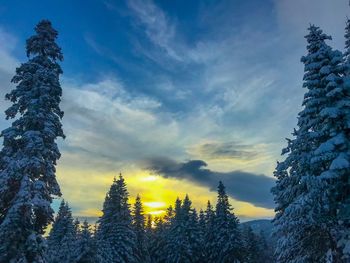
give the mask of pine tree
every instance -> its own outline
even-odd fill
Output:
[[[51,207],[52,195],[60,196],[60,189],[55,176],[55,164],[61,155],[55,142],[57,137],[64,137],[60,120],[64,116],[59,106],[61,99],[62,92],[59,81],[59,75],[63,72],[57,62],[63,59],[61,50],[55,42],[58,34],[52,27],[48,20],[42,20],[35,28],[36,34],[27,40],[26,45],[28,60],[16,69],[16,74],[11,81],[18,86],[5,96],[13,104],[5,112],[7,119],[17,118],[10,127],[2,131],[0,135],[3,139],[3,147],[0,154],[0,262],[43,262],[43,256],[44,240],[42,236],[46,227],[52,222],[54,213]]]
[[[206,242],[206,235],[207,227],[206,220],[206,216],[203,210],[201,208],[200,210],[198,220],[199,235],[200,245],[202,249],[201,250],[202,258],[206,258],[205,253],[206,255],[206,248],[205,250]]]
[[[262,231],[260,231],[260,233],[256,235],[258,242],[258,255],[260,255],[260,261],[261,263],[270,262],[275,262],[274,255],[273,257],[274,249],[274,242],[270,239],[268,244],[266,237],[266,234]]]
[[[185,235],[183,226],[184,222],[184,212],[185,212],[182,208],[182,201],[177,197],[175,204],[174,212],[174,216],[171,222],[168,235],[166,241],[165,253],[166,255],[166,261],[164,262],[171,263],[182,262],[187,263],[185,262],[190,262],[191,255],[188,247],[188,243],[185,239]]]
[[[323,33],[318,27],[310,26],[309,33],[306,37],[308,44],[307,48],[308,54],[301,59],[305,66],[304,82],[303,87],[307,89],[303,103],[304,109],[299,113],[298,124],[298,129],[293,132],[294,139],[288,141],[288,146],[281,152],[288,155],[283,162],[278,163],[275,173],[277,180],[276,186],[272,190],[277,204],[275,221],[276,231],[279,239],[276,252],[278,262],[324,262],[327,254],[331,254],[332,262],[341,262],[340,254],[334,232],[338,232],[336,215],[339,208],[334,201],[339,198],[337,187],[344,189],[345,184],[340,182],[348,177],[344,174],[348,169],[344,165],[349,144],[344,133],[346,130],[342,131],[348,123],[346,119],[348,104],[348,94],[342,86],[342,76],[345,68],[341,66],[342,62],[342,54],[338,51],[334,51],[324,42],[332,38]]]
[[[201,243],[200,229],[198,223],[198,217],[196,211],[192,207],[192,203],[187,194],[183,202],[178,198],[175,203],[175,208],[173,212],[171,206],[168,210],[166,218],[167,218],[168,233],[166,241],[165,252],[167,256],[165,262],[203,262]]]
[[[120,175],[118,181],[115,178],[106,197],[103,207],[103,214],[99,221],[99,227],[97,232],[98,248],[98,255],[100,262],[112,262],[129,263],[138,262],[138,258],[136,252],[137,245],[136,240],[136,236],[132,228],[132,220],[130,212],[130,206],[128,203],[128,194],[124,178]]]
[[[76,225],[74,224],[72,214],[68,204],[62,201],[57,215],[52,226],[52,228],[47,239],[48,247],[46,253],[46,259],[48,263],[72,263],[77,262],[77,254],[76,250],[77,240],[77,236]]]
[[[183,224],[185,239],[188,243],[188,249],[191,253],[192,262],[203,262],[204,259],[201,244],[200,227],[198,223],[198,216],[196,210],[192,207],[192,203],[188,195],[186,195],[182,206],[183,220]]]
[[[214,230],[215,216],[215,212],[209,200],[208,199],[207,206],[205,213],[205,227],[203,239],[204,243],[204,257],[208,259],[208,262],[215,262],[215,255],[216,251],[215,236]]]
[[[332,59],[326,67],[324,80],[326,87],[325,89],[327,100],[320,114],[321,120],[317,127],[320,133],[321,144],[316,150],[312,159],[313,166],[321,166],[322,168],[320,177],[327,183],[327,191],[324,192],[326,201],[329,207],[328,222],[327,226],[331,229],[331,234],[336,243],[328,252],[328,256],[335,262],[350,262],[350,55],[350,21],[348,18],[345,30],[345,52],[343,56],[340,51],[333,51],[332,55]]]
[[[145,228],[146,233],[151,231],[153,229],[152,226],[153,219],[151,214],[148,214],[147,217]]]
[[[81,224],[78,218],[77,218],[74,220],[74,224],[73,222],[74,226],[75,232],[77,236],[81,234],[81,226],[80,226]]]
[[[168,235],[169,232],[168,227],[164,222],[162,218],[158,217],[156,217],[154,221],[155,228],[148,228],[148,230],[147,234],[149,238],[148,250],[150,254],[151,260],[152,263],[162,263],[166,262],[166,260],[167,256],[165,247],[166,247]]]
[[[137,248],[137,252],[139,256],[140,260],[140,262],[144,262],[145,263],[150,262],[150,259],[147,247],[146,246],[145,222],[145,218],[142,204],[141,199],[139,195],[137,195],[136,200],[134,205],[133,226],[134,231],[136,235]]]
[[[261,253],[264,251],[261,251],[259,245],[259,241],[257,235],[255,234],[250,226],[245,226],[243,227],[242,236],[242,251],[243,249],[242,261],[246,263],[260,263],[267,262],[262,258],[263,254]]]
[[[225,191],[225,188],[222,182],[220,182],[218,188],[218,198],[216,206],[215,216],[213,230],[213,237],[212,248],[211,252],[213,253],[210,257],[212,262],[219,262],[223,263],[234,262],[239,262],[240,258],[240,245],[241,241],[240,234],[238,227],[239,225],[239,221],[232,211],[231,205],[229,203],[228,196]]]
[[[85,220],[82,225],[81,230],[78,237],[78,243],[77,248],[78,252],[77,263],[93,263],[97,262],[97,258],[96,255],[97,251],[96,244],[95,240],[90,229],[90,226],[86,220]]]

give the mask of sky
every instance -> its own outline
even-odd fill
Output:
[[[280,153],[297,122],[296,116],[300,110],[304,91],[302,87],[303,67],[299,58],[306,53],[305,37],[309,24],[315,24],[333,37],[329,45],[343,51],[345,22],[350,10],[347,0],[204,0],[200,1],[112,0],[87,0],[83,1],[53,0],[10,1],[0,0],[0,99],[14,87],[10,82],[17,66],[26,61],[25,40],[32,35],[34,26],[42,19],[49,19],[59,32],[58,43],[62,48],[65,60],[61,63],[64,73],[61,78],[63,91],[62,108],[66,112],[62,122],[67,139],[58,141],[62,155],[57,167],[57,176],[64,198],[69,202],[75,216],[93,219],[101,215],[102,204],[113,178],[121,172],[126,180],[132,201],[140,193],[147,214],[160,215],[178,197],[183,198],[187,192],[196,208],[205,208],[208,199],[215,204],[217,184],[221,180],[225,184],[235,213],[242,221],[260,218],[273,218],[274,204],[270,189],[274,184],[273,173],[277,160],[282,160]],[[4,129],[11,124],[6,120],[3,112],[9,104],[3,98],[0,103],[0,130]]]

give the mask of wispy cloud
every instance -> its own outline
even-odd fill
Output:
[[[174,23],[169,22],[169,18],[165,15],[163,11],[150,0],[145,1],[139,0],[128,0],[127,3],[130,8],[133,12],[139,23],[144,27],[146,35],[153,44],[165,52],[171,58],[179,61],[183,61],[183,56],[181,55],[173,44],[176,37],[176,32]]]
[[[247,145],[230,141],[232,142],[207,142],[200,144],[195,145],[191,150],[193,152],[201,156],[206,160],[219,159],[243,159],[247,160],[256,158],[260,155],[263,148],[261,145]]]
[[[103,163],[103,169],[114,169],[124,162],[128,163],[142,159],[151,154],[164,151],[171,152],[175,151],[168,144],[168,142],[177,138],[177,124],[171,120],[163,119],[161,113],[157,114],[160,104],[159,102],[149,97],[143,96],[132,95],[126,91],[120,81],[113,79],[105,79],[100,82],[89,84],[78,85],[67,82],[64,83],[64,98],[62,107],[67,113],[64,119],[65,132],[69,135],[63,145],[63,149],[67,149],[72,153],[86,155],[86,164],[89,164],[88,159],[101,158],[108,160],[109,164]]]

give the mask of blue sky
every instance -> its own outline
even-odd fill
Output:
[[[139,192],[149,204],[149,211],[160,212],[178,195],[189,193],[197,207],[202,207],[207,199],[215,200],[215,183],[222,179],[227,186],[238,215],[243,218],[272,217],[273,211],[269,187],[273,184],[272,173],[281,150],[295,125],[303,94],[302,83],[303,67],[299,59],[305,52],[305,41],[303,37],[309,24],[313,22],[334,38],[330,43],[334,48],[343,49],[345,21],[350,9],[346,0],[293,0],[170,1],[133,0],[117,1],[107,0],[67,1],[29,1],[14,0],[0,2],[0,97],[12,88],[10,81],[16,66],[25,59],[24,42],[33,32],[33,28],[40,19],[49,18],[59,33],[58,42],[62,48],[65,58],[62,64],[64,74],[61,80],[64,92],[62,106],[65,112],[63,123],[67,139],[59,142],[62,154],[58,169],[58,176],[64,197],[69,200],[76,214],[83,216],[97,216],[112,177],[121,170],[126,176],[132,196]],[[1,118],[0,129],[9,125]],[[0,109],[2,113],[7,104],[1,102]]]

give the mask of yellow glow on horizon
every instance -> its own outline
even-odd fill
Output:
[[[154,181],[158,179],[159,177],[154,175],[150,175],[145,177],[139,180],[145,182],[151,181]]]
[[[150,208],[157,208],[166,207],[166,203],[164,202],[154,201],[156,202],[144,202],[143,205]]]
[[[164,214],[165,212],[165,210],[160,210],[156,211],[152,211],[147,214],[154,215],[159,215],[157,216]]]
[[[181,200],[188,194],[192,202],[192,206],[198,209],[205,209],[208,199],[215,207],[216,199],[216,192],[209,191],[207,187],[197,185],[189,181],[170,178],[164,178],[159,176],[151,175],[146,171],[132,169],[130,168],[127,173],[123,173],[130,195],[129,200],[132,209],[137,194],[140,195],[144,208],[144,213],[159,216],[163,215],[170,205],[174,206],[175,201],[178,196]],[[114,177],[119,175],[117,172],[107,172],[73,169],[60,165],[58,171],[58,178],[64,197],[73,208],[73,212],[74,216],[85,217],[99,217],[102,213],[101,211],[106,194],[109,189]],[[275,214],[272,209],[260,208],[248,203],[230,199],[235,214],[239,217],[261,218],[271,217]]]

